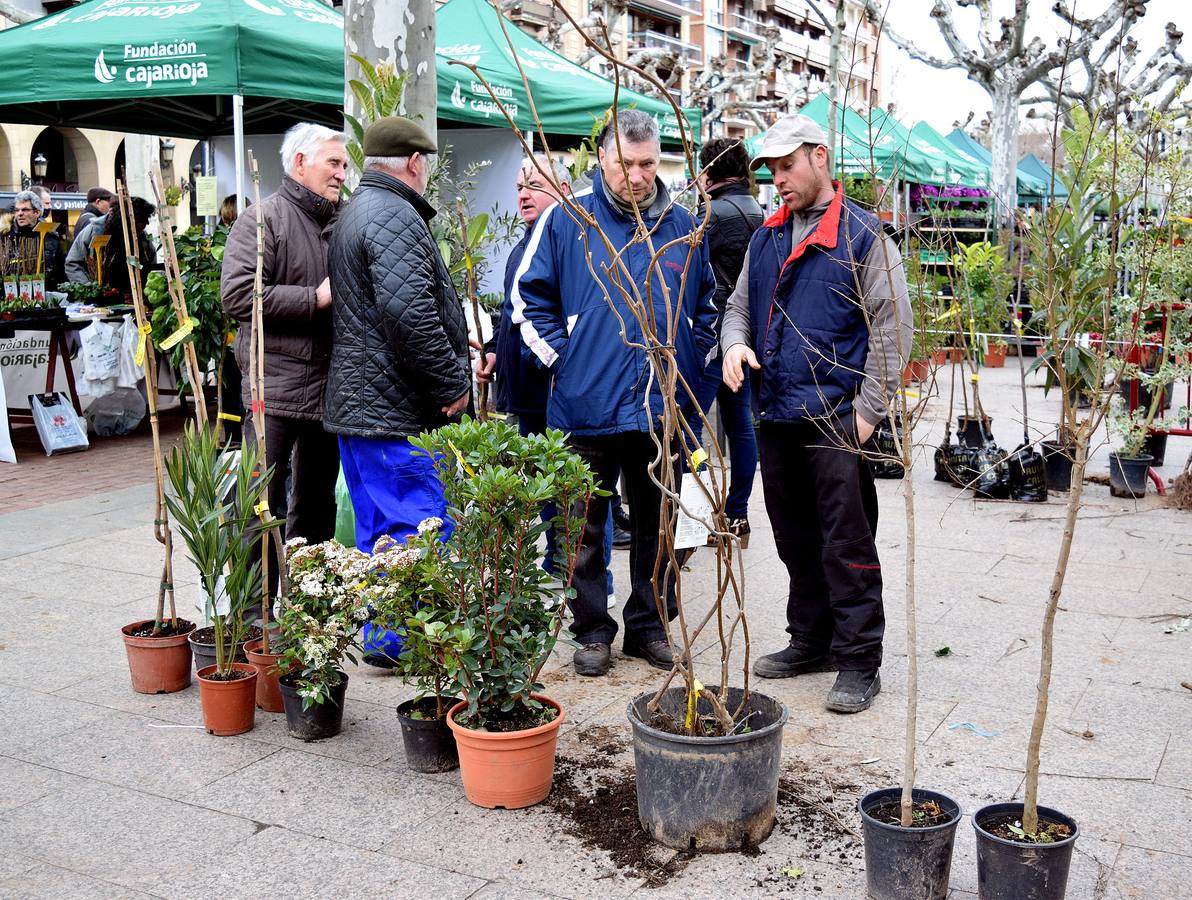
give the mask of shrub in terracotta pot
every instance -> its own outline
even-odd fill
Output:
[[[198,671],[205,726],[213,735],[238,734],[252,729],[254,718],[256,668],[236,660],[237,649],[243,640],[246,612],[259,602],[263,584],[260,563],[252,559],[251,546],[268,526],[262,523],[257,512],[272,474],[272,468],[260,472],[255,446],[245,445],[239,452],[220,446],[210,425],[188,423],[181,442],[166,458],[165,466],[171,491],[164,499],[199,575],[206,619],[212,623],[216,663]]]

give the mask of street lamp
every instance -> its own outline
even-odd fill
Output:
[[[166,168],[172,168],[175,148],[175,142],[169,139],[166,139],[161,142],[160,149],[160,155],[162,166]]]
[[[48,164],[46,157],[39,151],[32,160],[33,178],[35,184],[40,184],[46,175]]]

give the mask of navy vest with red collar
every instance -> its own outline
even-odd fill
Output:
[[[748,281],[752,343],[762,368],[753,374],[757,409],[760,421],[789,423],[827,415],[843,416],[849,412],[862,379],[868,352],[869,334],[859,296],[860,265],[881,233],[879,219],[844,198],[840,186],[815,230],[793,249],[789,209],[784,205],[755,232],[750,243]]]

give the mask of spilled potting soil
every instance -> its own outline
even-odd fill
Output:
[[[638,820],[636,788],[627,742],[618,729],[595,725],[576,734],[582,752],[557,757],[553,789],[547,802],[551,811],[564,819],[564,830],[588,848],[603,850],[625,878],[644,879],[647,887],[661,887],[682,872],[699,851],[673,851],[646,838]],[[858,866],[864,857],[855,815],[855,800],[860,788],[793,760],[783,765],[779,786],[775,832],[764,845],[742,851],[748,857],[773,858],[756,862],[757,886],[790,886],[790,867],[817,860],[835,866]],[[780,852],[768,852],[779,840],[781,834],[796,838],[805,859],[790,859],[788,841]]]

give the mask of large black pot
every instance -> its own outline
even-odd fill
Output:
[[[400,726],[407,765],[414,771],[422,773],[436,773],[450,771],[459,767],[458,753],[454,735],[447,724],[446,712],[460,700],[455,697],[443,698],[442,707],[444,714],[442,718],[435,719],[436,703],[434,696],[408,700],[399,705],[396,710]],[[414,718],[410,715],[415,712],[421,713],[423,718]]]
[[[653,726],[647,706],[654,694],[648,691],[628,705],[627,713],[633,733],[639,820],[645,831],[657,842],[676,849],[735,850],[754,848],[768,837],[774,826],[783,730],[788,717],[787,709],[778,701],[751,691],[747,708],[749,730],[724,737],[692,737],[674,734]],[[669,688],[662,697],[660,711],[682,723],[686,710],[685,688]],[[741,702],[743,690],[729,687],[726,706],[734,711]],[[697,704],[700,715],[712,711],[702,696]]]
[[[900,788],[889,788],[869,792],[857,803],[862,820],[868,895],[875,900],[944,900],[949,891],[949,877],[955,834],[961,815],[959,804],[945,795],[925,789],[913,789],[912,796],[915,802],[934,800],[950,818],[945,823],[923,828],[905,828],[875,819],[870,813],[881,804],[900,799]]]
[[[341,681],[331,689],[329,698],[321,704],[313,704],[307,709],[303,710],[303,699],[299,694],[296,685],[299,676],[289,675],[280,678],[279,683],[287,724],[287,729],[290,736],[307,742],[335,737],[341,730],[345,695],[349,678],[345,673]]]
[[[1041,818],[1062,823],[1072,829],[1069,838],[1050,844],[1021,843],[1003,839],[988,832],[982,827],[998,816],[1011,815],[1020,820],[1023,810],[1022,803],[1001,803],[984,807],[973,814],[972,819],[976,833],[979,900],[1062,900],[1065,894],[1073,847],[1080,831],[1074,820],[1055,810],[1040,806],[1038,812]]]
[[[1062,445],[1054,442],[1042,441],[1040,443],[1045,463],[1047,486],[1048,490],[1066,492],[1070,490],[1071,475],[1075,445]]]
[[[1143,448],[1143,452],[1152,456],[1153,460],[1151,464],[1153,467],[1158,468],[1164,466],[1168,434],[1167,432],[1149,432],[1145,440]]]
[[[1145,496],[1147,483],[1147,471],[1153,461],[1153,457],[1145,453],[1135,457],[1121,457],[1115,453],[1110,453],[1109,463],[1110,495],[1117,497],[1140,498]]]
[[[208,626],[191,632],[188,638],[192,651],[195,671],[208,666],[216,665],[216,655],[213,626]],[[244,640],[235,645],[234,661],[246,663],[247,659],[244,648],[244,643],[254,640],[260,640],[262,635],[259,628],[254,627],[247,631]]]
[[[957,417],[957,432],[958,440],[965,446],[976,448],[980,448],[993,439],[991,428],[991,418],[987,416],[983,417],[971,416],[962,414]]]

